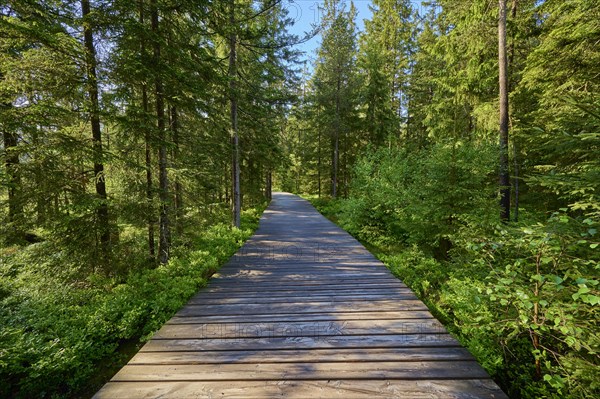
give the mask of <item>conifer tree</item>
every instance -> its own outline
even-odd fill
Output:
[[[357,82],[355,73],[356,55],[356,39],[355,24],[356,10],[351,2],[350,7],[346,12],[345,4],[337,0],[327,0],[325,4],[325,15],[323,21],[322,45],[319,49],[315,70],[314,79],[316,101],[320,112],[319,117],[323,119],[326,131],[330,138],[331,168],[330,176],[331,186],[331,197],[336,198],[341,192],[347,191],[348,179],[348,169],[351,164],[353,143],[351,138],[352,134],[352,124],[356,118]]]

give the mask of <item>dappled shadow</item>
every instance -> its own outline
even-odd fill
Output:
[[[504,397],[500,390],[466,350],[459,345],[406,286],[396,278],[356,240],[319,214],[308,202],[290,194],[276,193],[255,234],[213,278],[208,286],[190,300],[99,393],[97,397],[338,397]]]

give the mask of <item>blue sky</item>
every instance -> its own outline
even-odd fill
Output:
[[[301,37],[304,33],[311,30],[311,24],[318,24],[322,13],[318,8],[323,5],[323,0],[283,0],[284,6],[288,9],[289,15],[294,21],[294,26],[290,27],[290,32]],[[355,0],[354,3],[358,11],[357,20],[357,25],[360,31],[364,26],[363,19],[368,19],[371,15],[368,5],[372,3],[370,0]],[[316,36],[309,41],[298,46],[298,48],[306,52],[305,59],[310,59],[314,58],[314,52],[320,44],[320,36]],[[350,1],[348,0],[346,7],[349,8]]]
[[[323,5],[323,0],[283,0],[284,6],[288,9],[289,17],[295,21],[294,26],[290,27],[290,32],[299,36],[303,36],[304,32],[311,31],[311,24],[319,24],[321,13],[318,8]],[[369,9],[370,0],[353,0],[357,11],[357,26],[359,30],[363,30],[364,26],[363,20],[371,18],[371,13]],[[315,57],[314,52],[319,45],[321,37],[317,36],[309,41],[298,46],[299,49],[306,52],[305,59],[310,60]],[[422,1],[414,0],[412,2],[414,7],[418,7]],[[346,0],[346,7],[349,8],[350,0]]]

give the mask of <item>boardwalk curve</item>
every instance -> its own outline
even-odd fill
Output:
[[[475,360],[444,328],[429,312],[423,303],[379,261],[351,236],[318,213],[307,201],[288,193],[275,193],[271,204],[262,217],[259,229],[209,283],[194,297],[96,394],[95,398],[436,398],[507,398]]]

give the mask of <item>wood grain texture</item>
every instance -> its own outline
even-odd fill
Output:
[[[147,399],[155,398],[168,399],[211,398],[259,399],[280,398],[298,399],[317,398],[362,399],[382,398],[445,399],[507,398],[491,380],[484,379],[462,380],[404,380],[376,379],[374,380],[317,380],[229,381],[225,383],[221,381],[206,381],[198,382],[190,381],[170,382],[166,381],[159,384],[155,382],[109,382],[95,397],[99,399],[130,399],[134,398]]]
[[[352,237],[319,214],[308,202],[290,194],[276,193],[256,232],[207,285],[199,292],[96,394],[95,398],[375,398],[507,398],[475,360],[429,312],[424,304],[380,262]]]

